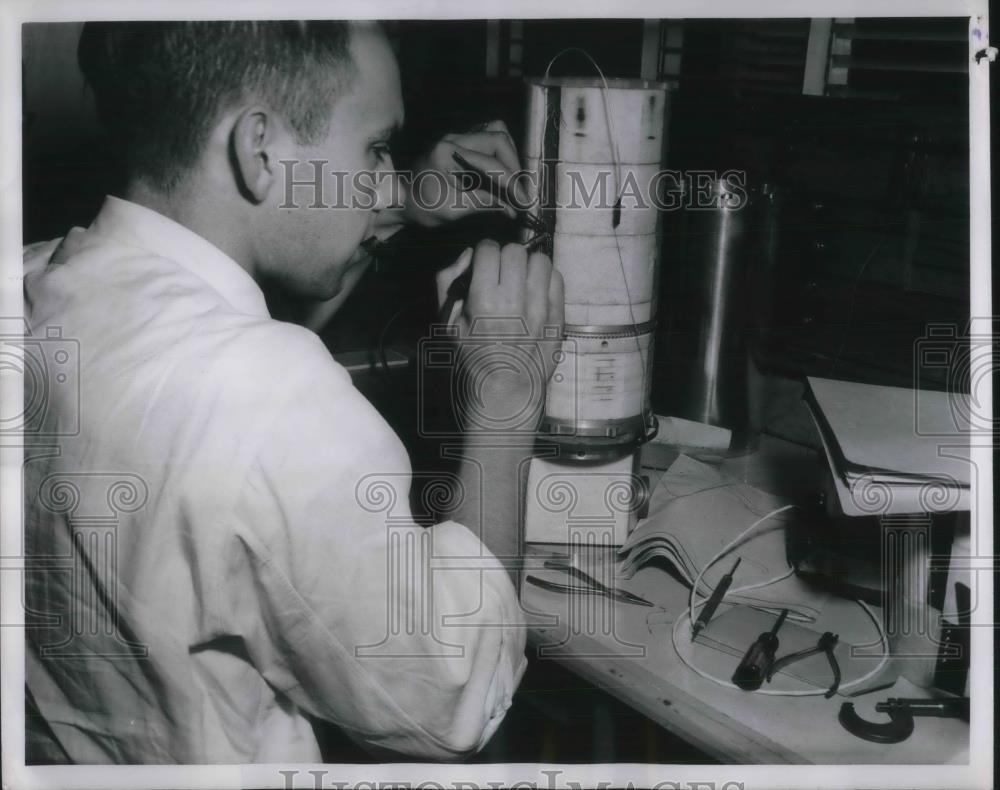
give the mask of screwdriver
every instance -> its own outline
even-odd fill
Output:
[[[729,588],[733,580],[733,576],[740,563],[742,558],[738,556],[735,563],[730,571],[723,576],[713,591],[708,601],[703,608],[692,628],[692,641],[696,638],[699,632],[708,624]]]
[[[774,661],[779,642],[776,634],[783,623],[788,613],[788,609],[783,609],[770,632],[763,632],[751,645],[743,657],[732,678],[732,682],[739,688],[745,691],[754,691],[760,688],[767,676],[771,666]]]

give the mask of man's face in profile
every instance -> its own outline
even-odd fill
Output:
[[[373,236],[377,211],[388,207],[392,191],[391,174],[394,168],[389,147],[390,136],[403,124],[403,107],[398,67],[390,45],[381,30],[373,26],[357,26],[351,36],[352,69],[348,70],[340,93],[335,99],[327,136],[315,145],[297,145],[295,181],[313,180],[313,161],[322,161],[323,181],[322,201],[326,208],[309,208],[313,203],[313,187],[297,188],[291,196],[297,208],[276,209],[275,237],[269,240],[270,253],[264,265],[267,275],[293,293],[317,299],[330,298],[340,291],[345,273],[364,258],[356,254],[361,243]],[[286,201],[283,170],[275,207]],[[375,176],[360,176],[362,189],[357,188],[360,173]]]

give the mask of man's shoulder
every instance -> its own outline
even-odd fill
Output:
[[[23,259],[25,266],[32,266],[45,265],[51,257],[56,248],[62,243],[64,237],[59,237],[54,239],[38,241],[26,244],[23,248]]]
[[[261,467],[280,480],[296,469],[297,484],[306,495],[334,479],[353,481],[375,470],[409,474],[409,460],[405,449],[397,435],[368,399],[355,387],[349,373],[332,356],[315,333],[295,325],[273,321],[246,330],[221,361],[222,372],[216,371],[214,397],[225,403],[226,413],[247,415],[246,425],[252,424],[260,442],[256,454]],[[308,484],[303,465],[316,469],[324,481],[316,480]]]
[[[134,246],[124,241],[78,227],[70,230],[65,237],[24,246],[24,285],[26,297],[44,313],[57,312],[70,315],[82,313],[93,319],[101,306],[115,298],[119,309],[130,308],[135,312],[149,312],[152,301],[161,304],[168,300],[175,305],[187,303],[196,309],[194,302],[208,300],[221,301],[221,295],[215,293],[201,280],[168,256]]]
[[[302,327],[272,319],[265,310],[262,294],[238,280],[245,274],[233,271],[243,295],[252,289],[261,301],[249,304],[232,300],[231,288],[219,287],[212,277],[200,274],[196,266],[181,265],[171,255],[136,247],[124,241],[75,227],[63,238],[31,244],[24,248],[25,291],[34,323],[47,323],[51,318],[85,335],[119,338],[153,356],[174,361],[186,355],[227,359],[234,365],[269,365],[281,368],[300,363],[318,369],[329,367],[343,373],[314,333]],[[102,343],[102,349],[112,351],[124,350],[117,348]]]
[[[81,370],[100,388],[125,376],[132,392],[144,385],[159,394],[201,394],[209,401],[218,401],[240,410],[294,399],[298,393],[316,388],[348,398],[356,394],[348,373],[336,362],[315,333],[303,327],[272,319],[263,308],[249,312],[237,308],[205,279],[168,257],[81,229],[74,229],[64,238],[25,247],[25,290],[30,331],[44,337],[47,326],[59,325],[63,335],[80,342]]]
[[[272,319],[246,316],[218,316],[207,320],[201,332],[208,335],[218,335],[218,354],[214,361],[234,374],[233,382],[244,382],[251,378],[271,390],[297,390],[321,387],[328,391],[346,388],[353,391],[353,384],[347,371],[337,363],[317,335],[304,327]],[[209,345],[216,346],[212,338],[206,338]]]

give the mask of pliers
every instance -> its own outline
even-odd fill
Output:
[[[832,684],[824,696],[829,699],[835,695],[841,682],[841,672],[834,653],[834,649],[840,636],[828,631],[820,636],[816,646],[783,656],[772,664],[767,673],[767,681],[770,682],[774,674],[790,664],[821,652],[826,654],[832,670],[834,679]]]

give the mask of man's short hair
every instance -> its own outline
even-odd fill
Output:
[[[168,191],[197,159],[219,115],[240,101],[258,101],[282,115],[300,144],[316,143],[328,130],[334,100],[354,72],[350,51],[350,22],[248,21],[244,22],[147,22],[86,23],[77,49],[80,67],[95,96],[98,112],[128,178],[143,179]]]

